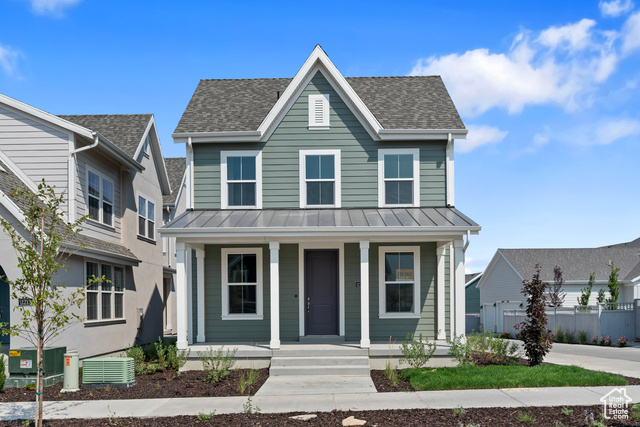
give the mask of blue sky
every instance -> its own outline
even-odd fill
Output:
[[[483,226],[480,236],[473,236],[467,254],[467,272],[482,271],[498,247],[588,247],[628,241],[640,236],[637,167],[640,155],[640,6],[630,0],[596,1],[445,1],[388,2],[378,1],[273,2],[255,1],[219,2],[44,0],[0,0],[0,92],[54,114],[155,113],[165,156],[184,156],[184,146],[172,143],[171,135],[200,78],[292,77],[318,43],[345,76],[369,76],[427,74],[441,74],[470,132],[468,141],[456,141],[456,206]]]

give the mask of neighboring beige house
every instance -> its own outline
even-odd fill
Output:
[[[56,116],[0,94],[0,215],[21,228],[22,206],[8,195],[17,184],[33,189],[43,179],[59,193],[72,195],[62,209],[69,222],[88,214],[81,236],[65,245],[79,250],[67,261],[71,269],[58,275],[60,281],[71,288],[84,285],[88,276],[107,276],[113,285],[96,285],[87,289],[87,298],[81,310],[85,321],[72,327],[53,344],[78,349],[81,358],[119,351],[133,344],[146,344],[163,335],[162,315],[165,302],[170,297],[164,287],[163,271],[170,266],[163,256],[163,245],[157,230],[162,224],[163,197],[171,194],[169,179],[162,154],[153,115],[102,115]],[[15,253],[7,237],[0,233],[0,267],[9,279],[15,279],[20,274]],[[3,306],[4,321],[16,322],[21,314],[13,309],[18,302],[8,298],[9,290],[5,282],[0,287],[0,301]],[[9,344],[12,348],[28,345],[27,341],[13,336]]]

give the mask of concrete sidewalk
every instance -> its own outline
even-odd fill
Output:
[[[366,393],[324,394],[289,396],[254,396],[251,401],[254,408],[259,407],[262,413],[308,412],[380,410],[387,409],[441,409],[452,408],[552,406],[573,405],[601,405],[600,398],[612,391],[614,386],[604,387],[577,387],[531,388],[475,390],[410,392],[394,393]],[[45,419],[131,417],[153,417],[187,415],[216,412],[218,414],[243,412],[243,406],[247,401],[247,397],[220,397],[216,398],[190,398],[94,401],[45,402]],[[34,403],[0,403],[0,420],[26,419],[34,417]],[[627,394],[635,402],[640,402],[640,386],[625,386]]]

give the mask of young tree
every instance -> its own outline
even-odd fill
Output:
[[[604,288],[600,288],[598,292],[597,299],[598,304],[602,304],[605,302],[606,298],[606,292]]]
[[[562,286],[565,281],[563,278],[563,273],[559,266],[556,265],[554,268],[554,280],[553,285],[548,285],[549,302],[551,306],[556,307],[560,307],[563,303],[566,295],[563,291]]]
[[[535,270],[532,280],[524,280],[522,293],[526,296],[527,302],[526,315],[526,319],[518,325],[530,366],[535,366],[540,364],[545,356],[551,348],[553,339],[553,334],[547,328],[546,302],[545,293],[548,284],[540,279],[540,274],[541,266],[536,263]]]
[[[612,305],[608,308],[613,308],[617,304],[620,291],[620,287],[618,281],[618,275],[620,268],[615,268],[613,261],[611,264],[611,270],[608,282],[608,287],[610,298],[606,302]]]
[[[80,230],[79,225],[83,218],[69,225],[65,222],[60,208],[64,200],[64,195],[56,196],[53,188],[47,185],[44,180],[38,186],[38,191],[34,193],[23,187],[19,187],[12,192],[11,196],[18,200],[24,215],[23,221],[24,230],[20,225],[15,225],[0,217],[0,222],[4,231],[10,238],[17,255],[18,263],[22,276],[14,280],[5,279],[11,288],[11,295],[14,300],[23,299],[30,301],[30,306],[17,306],[13,309],[21,313],[21,320],[10,326],[3,324],[2,334],[23,337],[37,348],[37,368],[35,421],[37,426],[42,426],[43,394],[43,365],[42,354],[44,346],[71,325],[82,320],[78,310],[85,298],[84,286],[69,293],[64,285],[56,282],[55,278],[60,268],[67,268],[65,261],[72,253],[62,248],[62,244],[77,235]]]
[[[593,286],[595,282],[595,271],[590,274],[589,282],[585,288],[581,288],[581,294],[578,298],[578,304],[581,306],[588,306]]]

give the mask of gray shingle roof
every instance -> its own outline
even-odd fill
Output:
[[[133,157],[148,125],[152,117],[152,114],[132,114],[128,115],[114,114],[112,115],[59,115],[59,117],[91,130],[96,131],[103,135],[109,140],[125,152],[128,156]]]
[[[620,280],[630,280],[640,275],[640,260],[637,255],[639,246],[633,242],[640,242],[637,240],[629,243],[596,248],[529,249],[498,249],[524,279],[530,279],[534,273],[534,267],[537,263],[541,265],[541,279],[545,281],[553,281],[553,270],[556,265],[562,269],[564,279],[568,281],[588,281],[590,273],[595,272],[596,280],[607,280],[610,273],[609,261],[613,262],[615,266],[620,268],[619,276]]]
[[[405,77],[347,77],[347,81],[385,129],[465,129],[464,125],[440,76],[407,76]],[[278,92],[284,93],[292,78],[275,78],[273,79],[237,79],[201,80],[192,97],[175,131],[176,133],[196,132],[255,131],[277,101]]]
[[[127,258],[132,261],[138,261],[134,254],[127,248],[123,246],[111,243],[95,238],[79,234],[65,242],[75,247],[82,247],[93,251]],[[0,190],[8,196],[23,212],[29,207],[25,205],[24,201],[19,198],[11,197],[12,190],[19,187],[23,188],[27,187],[22,182],[19,177],[12,173],[8,167],[4,163],[0,161]]]
[[[247,229],[251,231],[277,229],[291,229],[291,231],[310,230],[322,231],[323,228],[344,227],[346,232],[351,228],[379,229],[387,227],[402,228],[409,230],[420,229],[437,229],[441,227],[480,227],[476,223],[454,208],[349,208],[347,209],[273,209],[251,210],[195,210],[187,211],[163,228],[169,230],[179,230],[184,229],[221,231],[228,230]]]
[[[164,158],[170,184],[172,190],[172,194],[163,196],[163,204],[175,204],[177,196],[179,192],[186,168],[186,158],[182,157],[178,158]]]

